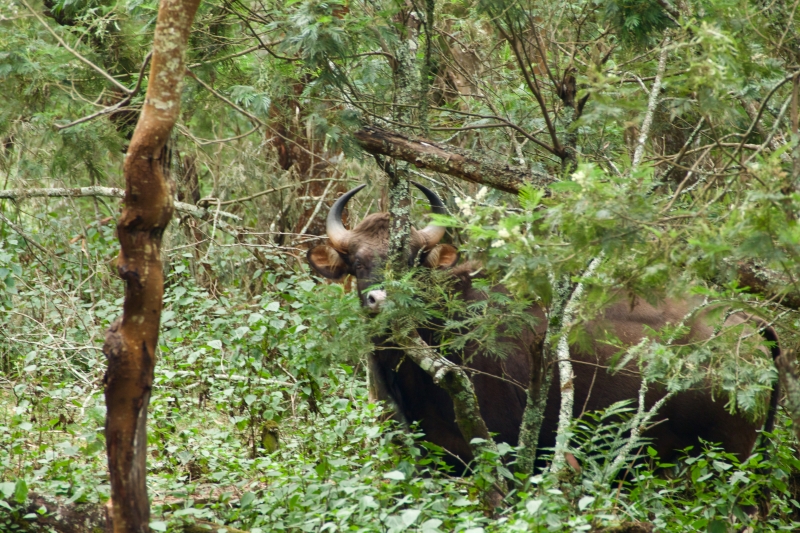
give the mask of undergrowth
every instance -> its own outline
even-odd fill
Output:
[[[651,522],[659,531],[727,531],[751,525],[757,531],[797,530],[796,486],[799,466],[790,432],[782,425],[770,439],[769,456],[760,451],[742,463],[714,447],[677,465],[659,465],[643,443],[640,461],[632,464],[624,481],[602,479],[602,464],[611,460],[608,444],[624,439],[625,405],[574,423],[575,451],[584,470],[567,481],[545,474],[520,476],[494,517],[470,477],[449,476],[440,450],[391,422],[382,406],[368,404],[363,360],[371,345],[356,295],[287,267],[266,269],[237,248],[220,248],[207,255],[220,274],[214,285],[193,267],[193,257],[179,248],[170,255],[156,381],[150,403],[148,481],[154,531],[181,531],[182,525],[200,519],[256,533],[279,531],[594,531],[628,522]],[[103,504],[109,497],[103,430],[105,413],[102,382],[105,362],[101,351],[105,328],[120,314],[120,286],[107,263],[114,255],[113,231],[96,223],[76,242],[63,248],[58,262],[43,261],[21,239],[7,238],[0,249],[0,296],[5,310],[0,317],[0,530],[28,530],[23,503],[32,492],[69,503]],[[765,488],[770,490],[770,516],[757,524],[744,511]],[[500,446],[504,461],[513,462],[513,448]]]

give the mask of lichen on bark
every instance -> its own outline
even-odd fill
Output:
[[[148,89],[140,117],[127,151],[123,169],[126,185],[124,208],[117,226],[120,249],[117,265],[119,275],[125,281],[124,315],[109,328],[103,350],[109,360],[105,378],[106,416],[106,439],[110,479],[114,533],[144,533],[149,531],[149,505],[146,486],[146,432],[147,410],[153,382],[164,287],[160,254],[162,237],[174,211],[172,188],[164,174],[162,158],[166,141],[177,118],[180,105],[180,85],[185,72],[184,59],[191,25],[200,0],[162,0],[157,17]]]

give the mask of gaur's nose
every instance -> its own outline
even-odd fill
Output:
[[[366,298],[366,302],[367,306],[370,310],[377,311],[386,299],[386,295],[385,291],[381,290],[372,290],[367,294]]]

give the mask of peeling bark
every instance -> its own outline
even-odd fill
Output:
[[[153,54],[147,92],[141,114],[128,149],[123,169],[126,182],[125,206],[118,223],[118,235],[121,247],[117,266],[120,277],[125,281],[124,315],[109,328],[103,350],[108,359],[108,368],[104,379],[107,410],[106,436],[111,488],[111,508],[114,533],[149,533],[150,512],[146,486],[146,431],[147,411],[154,374],[154,368],[163,298],[163,275],[160,257],[162,235],[172,216],[174,208],[171,188],[164,175],[161,158],[171,131],[178,117],[182,84],[185,72],[184,58],[192,22],[200,0],[161,0],[154,36]]]
[[[372,126],[368,126],[356,132],[354,136],[364,150],[372,154],[392,157],[415,165],[420,168],[447,174],[475,183],[512,193],[517,193],[525,183],[544,188],[558,179],[553,176],[503,164],[465,149],[428,140],[412,139],[401,134]]]

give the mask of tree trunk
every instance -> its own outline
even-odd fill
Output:
[[[172,192],[163,172],[161,157],[173,126],[178,118],[182,82],[185,71],[184,57],[191,25],[200,0],[161,0],[154,36],[153,55],[146,98],[128,150],[123,170],[126,182],[125,206],[118,223],[118,232],[121,248],[118,260],[118,273],[125,282],[124,315],[109,328],[103,350],[108,359],[108,368],[104,379],[107,410],[106,435],[111,491],[113,529],[115,533],[149,533],[150,512],[146,488],[146,429],[147,409],[153,381],[163,293],[163,275],[160,257],[162,235],[173,214]]]
[[[781,385],[784,391],[784,406],[793,423],[793,428],[799,440],[800,438],[800,378],[797,373],[795,362],[795,354],[791,352],[782,355],[776,359],[776,365],[778,368]]]

